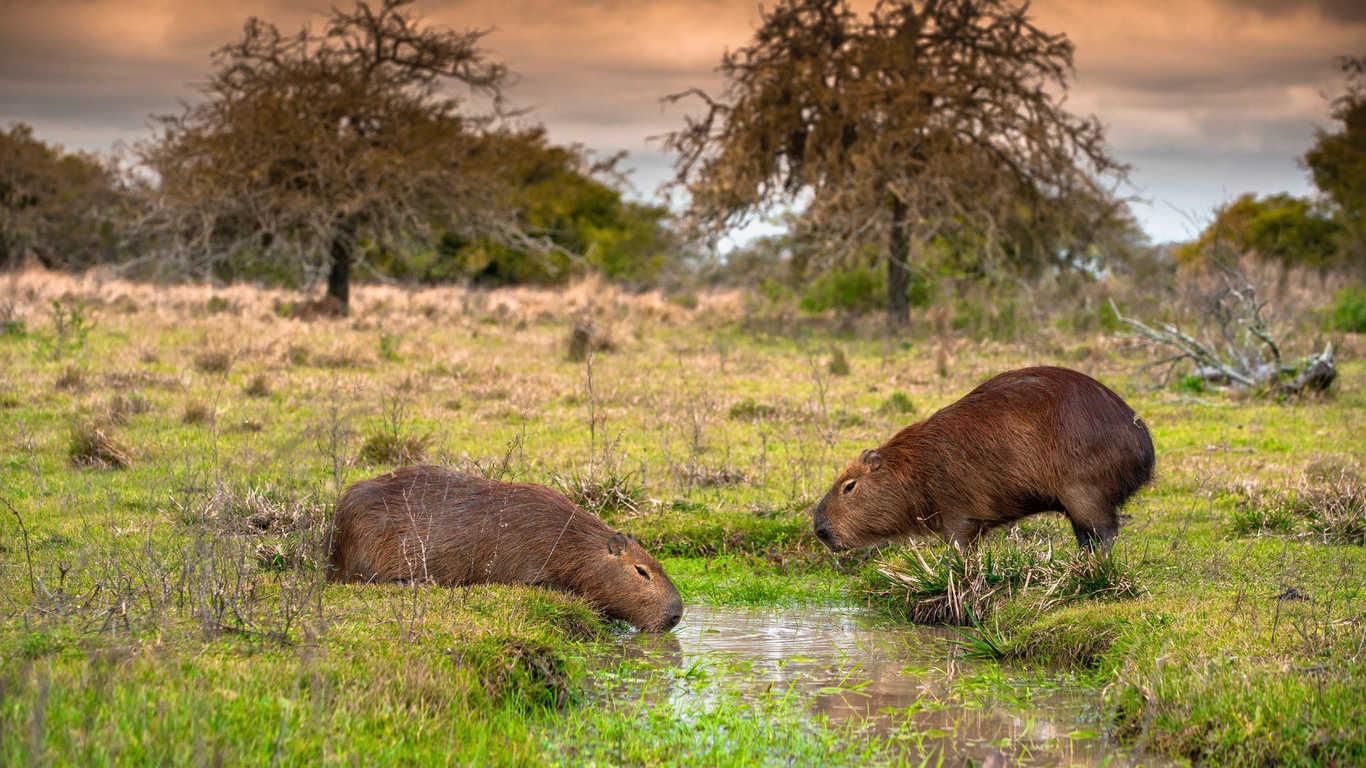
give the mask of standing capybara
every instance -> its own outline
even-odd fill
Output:
[[[350,486],[342,495],[326,543],[329,580],[359,582],[433,581],[444,586],[490,583],[545,585],[579,595],[608,616],[649,631],[669,631],[683,615],[681,597],[661,567],[632,537],[616,531],[557,491],[540,485],[503,482],[471,476],[434,466],[406,467]]]
[[[1151,479],[1155,460],[1154,448],[1145,424],[1119,396],[1086,374],[1059,367],[1034,367],[1006,372],[989,379],[961,399],[920,422],[907,426],[876,450],[866,450],[840,476],[814,509],[814,532],[833,551],[872,545],[893,538],[934,533],[961,547],[969,546],[988,530],[1040,512],[1061,511],[1069,518],[1080,547],[1107,549],[1119,530],[1118,508]]]

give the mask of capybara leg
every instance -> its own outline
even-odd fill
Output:
[[[971,550],[980,538],[984,530],[983,527],[971,521],[964,521],[953,526],[947,533],[947,538],[950,543],[961,552],[965,553]]]
[[[1064,500],[1065,511],[1072,525],[1079,546],[1083,551],[1107,553],[1113,540],[1118,535],[1119,525],[1118,515],[1113,507],[1098,500],[1089,498],[1082,498],[1070,501]]]

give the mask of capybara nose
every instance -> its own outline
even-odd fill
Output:
[[[680,611],[673,614],[666,619],[665,624],[662,631],[666,632],[671,630],[676,627],[681,620],[682,614]]]
[[[829,544],[831,540],[831,534],[827,526],[823,523],[817,523],[814,528],[814,531],[817,537],[824,543]]]

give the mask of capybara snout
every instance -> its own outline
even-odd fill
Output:
[[[1060,511],[1068,517],[1081,548],[1107,548],[1119,531],[1119,508],[1151,479],[1156,456],[1146,425],[1120,397],[1090,376],[1064,368],[1036,367],[1006,372],[986,381],[964,397],[921,422],[905,427],[877,450],[866,450],[844,470],[817,504],[813,516],[813,533],[834,552],[912,535],[937,534],[961,547],[971,545],[986,531],[1044,511]]]
[[[577,594],[611,618],[623,620],[645,631],[669,631],[680,621],[683,609],[680,595],[658,562],[632,536],[616,531],[557,491],[540,485],[503,482],[465,475],[436,466],[407,467],[351,486],[341,495],[327,541],[329,580],[359,582],[432,581],[444,586],[490,583],[543,585]]]

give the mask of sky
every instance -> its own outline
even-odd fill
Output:
[[[1116,156],[1133,167],[1121,194],[1137,198],[1133,212],[1154,242],[1190,239],[1208,222],[1217,207],[1246,192],[1312,194],[1308,173],[1297,163],[1320,129],[1333,129],[1328,102],[1344,85],[1332,60],[1342,54],[1366,55],[1366,1],[1362,0],[1034,0],[1031,15],[1042,30],[1065,33],[1076,45],[1076,68],[1066,100],[1071,112],[1100,118]],[[760,21],[760,6],[752,0],[418,0],[415,9],[432,25],[489,31],[482,43],[492,59],[506,63],[516,76],[507,93],[512,106],[527,110],[524,120],[544,124],[555,142],[581,144],[603,155],[626,149],[636,194],[648,199],[669,176],[672,160],[651,137],[682,127],[689,104],[663,105],[660,97],[694,87],[719,95],[723,84],[715,69],[724,51],[746,45]],[[331,5],[327,0],[0,0],[0,125],[28,122],[38,138],[73,149],[107,151],[152,137],[152,114],[178,113],[212,69],[211,51],[240,37],[243,21],[255,15],[291,33],[310,21],[317,30]],[[858,0],[852,7],[866,10],[872,0]]]

